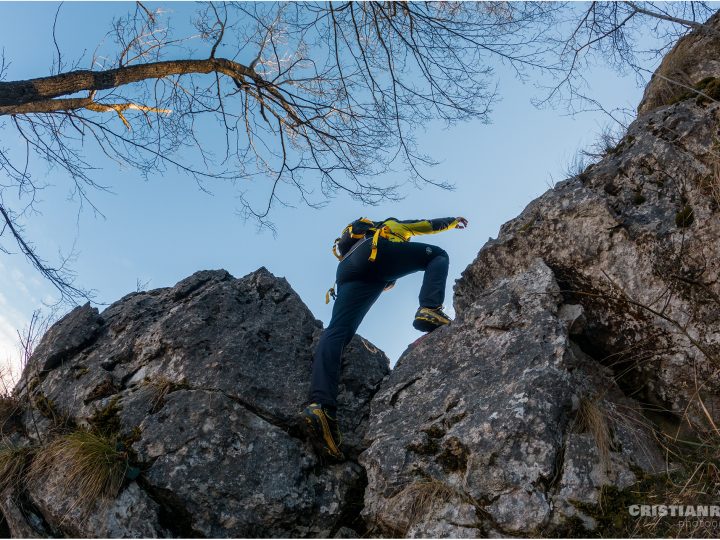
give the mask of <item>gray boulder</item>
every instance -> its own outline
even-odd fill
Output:
[[[92,341],[102,326],[103,321],[98,312],[98,308],[92,308],[89,303],[74,309],[48,330],[43,339],[34,352],[31,363],[26,372],[43,372],[54,368],[65,360],[69,359]]]
[[[638,117],[621,141],[594,164],[532,201],[518,217],[503,225],[497,238],[489,240],[455,285],[456,321],[437,331],[404,354],[373,400],[368,449],[359,458],[369,475],[363,515],[379,534],[450,537],[579,534],[598,529],[604,491],[619,493],[680,465],[664,459],[656,440],[703,436],[720,423],[720,224],[720,158],[717,133],[718,101],[720,66],[717,56],[719,16],[708,21],[715,31],[696,32],[680,41],[663,63],[646,92]],[[667,93],[662,84],[669,68],[681,70],[686,90]]]
[[[720,158],[717,153],[717,116],[720,106],[689,99],[642,114],[630,127],[624,139],[599,162],[575,177],[564,181],[528,205],[520,215],[502,226],[498,238],[488,242],[455,286],[456,311],[467,310],[480,292],[492,287],[495,281],[524,271],[540,256],[555,274],[566,302],[583,306],[585,319],[577,339],[583,349],[614,370],[624,391],[687,419],[694,427],[720,423],[720,371],[716,370],[720,341],[720,218]]]
[[[539,258],[525,272],[500,281],[476,296],[452,324],[433,333],[404,355],[374,398],[368,437],[372,443],[359,459],[369,475],[363,515],[381,534],[432,537],[473,537],[500,534],[531,536],[540,534],[577,512],[571,501],[581,496],[595,503],[603,485],[626,485],[635,481],[633,470],[660,472],[664,464],[651,436],[630,420],[633,402],[625,397],[612,379],[612,372],[582,352],[569,331],[573,324],[559,315],[568,311],[552,270]],[[578,412],[582,404],[599,412],[607,430],[601,434],[584,425]],[[577,450],[578,440],[607,450],[607,455]]]
[[[339,410],[350,460],[323,467],[298,429],[297,415],[307,401],[312,354],[322,328],[284,279],[276,278],[264,268],[237,280],[224,271],[201,271],[170,288],[130,294],[98,314],[87,306],[74,310],[47,332],[17,389],[19,399],[28,403],[22,419],[28,444],[39,445],[69,430],[87,428],[111,434],[128,445],[132,463],[143,471],[137,481],[126,481],[116,500],[76,515],[73,500],[57,496],[55,473],[26,484],[26,498],[43,517],[47,530],[69,536],[187,536],[196,537],[329,536],[341,529],[363,528],[358,513],[365,481],[364,471],[353,459],[362,451],[370,400],[388,370],[388,358],[357,335],[348,348],[340,387]]]
[[[710,29],[692,32],[679,40],[673,48],[665,57],[646,88],[642,99],[638,107],[638,113],[641,114],[674,102],[689,98],[704,101],[710,101],[717,98],[716,94],[719,88],[706,84],[717,78],[720,71],[720,32],[720,17],[717,13],[704,24]]]
[[[660,67],[627,134],[596,163],[532,201],[518,217],[503,225],[497,238],[489,240],[455,285],[456,320],[406,352],[373,400],[368,449],[359,457],[369,476],[363,515],[379,534],[453,537],[576,534],[597,529],[604,489],[618,493],[679,464],[664,460],[656,439],[707,433],[720,423],[720,218],[720,159],[716,125],[720,107],[714,93],[709,100],[695,92],[667,92],[661,81],[669,68],[681,70],[686,84],[705,94],[720,90],[720,66],[717,56],[718,33],[697,32],[680,41]],[[720,30],[717,14],[708,24]]]

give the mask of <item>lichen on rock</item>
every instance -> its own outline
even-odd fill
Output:
[[[224,271],[201,271],[170,288],[130,294],[98,314],[87,306],[71,312],[48,331],[17,387],[18,399],[28,404],[21,415],[25,440],[41,448],[71,429],[84,429],[117,439],[128,451],[128,465],[141,470],[138,480],[127,479],[117,497],[83,509],[72,497],[53,497],[52,485],[64,481],[56,475],[19,484],[15,498],[24,497],[44,523],[38,533],[74,536],[236,536],[327,536],[344,526],[359,527],[356,491],[364,488],[365,474],[354,461],[323,467],[307,442],[301,439],[295,418],[307,400],[313,347],[322,328],[285,280],[262,269],[237,280]],[[362,450],[370,399],[388,370],[388,357],[355,337],[347,351],[339,404],[349,456],[357,456]],[[12,521],[12,534],[24,535],[33,524]],[[4,514],[15,516],[13,508],[0,502]]]

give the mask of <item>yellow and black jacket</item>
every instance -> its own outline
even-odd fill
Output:
[[[341,261],[350,254],[357,245],[364,239],[372,239],[371,251],[368,260],[374,262],[378,255],[378,242],[381,237],[393,242],[407,242],[414,236],[439,233],[457,227],[459,221],[454,217],[425,220],[399,220],[395,218],[389,218],[379,222],[374,222],[366,218],[360,218],[354,221],[344,228],[340,236],[335,240],[332,250],[334,255]],[[335,298],[335,289],[331,286],[326,295],[326,303],[329,303],[330,297]],[[394,286],[394,281],[387,285],[386,290]]]
[[[390,234],[387,238],[392,241],[409,241],[412,236],[428,234],[434,234],[455,228],[458,224],[458,220],[453,217],[439,218],[427,220],[398,220],[395,218],[389,218],[380,224],[387,228]]]
[[[408,242],[413,236],[438,233],[454,228],[458,225],[458,220],[453,217],[424,220],[399,220],[395,218],[389,218],[381,222],[374,222],[366,218],[361,218],[351,223],[342,231],[341,236],[336,239],[333,248],[333,252],[338,259],[342,260],[359,240],[366,238],[372,238],[372,247],[369,260],[375,261],[377,254],[378,239],[381,237],[394,242]]]

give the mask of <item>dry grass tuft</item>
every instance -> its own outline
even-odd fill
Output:
[[[713,424],[713,429],[699,430],[695,425],[697,441],[682,440],[666,435],[659,437],[660,443],[669,458],[675,463],[681,465],[682,470],[666,477],[666,489],[662,492],[660,504],[679,505],[717,504],[720,487],[720,433]],[[707,527],[708,520],[687,520],[693,527],[679,526],[680,521],[672,523],[670,529],[666,529],[666,518],[659,518],[647,526],[655,533],[659,533],[663,536],[678,537],[699,537],[716,538],[718,531],[716,527]]]
[[[607,521],[601,535],[619,537],[717,538],[717,528],[712,523],[713,519],[674,518],[666,516],[636,518],[628,519],[627,508],[630,504],[665,505],[684,505],[688,506],[717,504],[718,490],[720,486],[720,432],[708,416],[708,426],[693,425],[686,414],[682,419],[671,420],[671,411],[657,408],[643,410],[629,408],[625,412],[613,406],[606,411],[613,423],[622,422],[628,427],[633,427],[652,434],[666,458],[666,471],[655,474],[644,474],[637,470],[638,482],[626,490],[620,491],[610,486],[604,486],[599,513],[593,517]]]
[[[19,429],[19,423],[18,416],[21,410],[21,405],[18,400],[18,399],[10,395],[0,395],[0,434],[12,432]]]
[[[31,481],[47,481],[49,475],[56,475],[62,479],[61,483],[53,488],[60,492],[52,494],[73,501],[71,508],[90,509],[95,502],[116,497],[122,485],[127,467],[127,453],[118,449],[118,440],[114,437],[83,430],[78,430],[71,433],[58,437],[39,450],[30,468],[29,477]]]
[[[424,517],[433,504],[450,502],[458,496],[455,490],[441,481],[434,479],[429,479],[419,482],[415,482],[411,484],[402,491],[403,495],[411,500],[408,516],[411,522],[415,522],[420,518]]]
[[[709,184],[710,193],[711,197],[716,204],[720,207],[720,159],[714,163],[713,168],[713,172]]]
[[[189,388],[189,386],[184,379],[178,382],[164,376],[159,376],[152,379],[146,379],[145,383],[154,390],[154,395],[151,404],[151,411],[154,413],[160,410],[164,404],[166,398],[168,394],[176,390]]]
[[[591,398],[585,397],[581,399],[577,415],[577,426],[580,432],[587,432],[592,435],[596,445],[600,459],[605,471],[609,471],[611,466],[610,456],[610,452],[612,444],[612,436],[610,428],[608,412],[601,398]]]
[[[399,531],[402,535],[406,535],[410,528],[427,516],[429,512],[435,504],[443,504],[455,501],[467,503],[476,507],[479,511],[483,511],[478,502],[466,493],[439,480],[432,478],[427,478],[409,484],[392,498],[389,503],[392,508],[405,518],[405,526]]]
[[[658,107],[674,103],[682,99],[693,90],[693,82],[690,76],[698,65],[698,42],[707,38],[698,34],[689,34],[679,40],[671,52],[666,55],[647,87],[638,112],[645,113]],[[717,54],[720,46],[715,38],[711,43],[705,43],[704,49],[706,54]]]
[[[681,96],[685,94],[691,86],[692,82],[688,76],[688,72],[691,68],[690,64],[689,47],[683,47],[681,44],[674,52],[668,55],[659,68],[650,84],[652,85],[650,98],[646,104],[646,110],[651,110],[658,107],[673,103]]]
[[[713,201],[717,208],[720,208],[720,140],[716,139],[713,144],[713,146],[709,153],[710,161],[709,165],[710,173],[704,180],[701,187],[706,191],[711,200]]]
[[[22,482],[23,474],[29,458],[35,449],[28,447],[18,447],[8,444],[3,444],[0,448],[0,493],[4,492],[6,489],[17,486]]]
[[[155,412],[161,408],[172,387],[172,381],[164,377],[160,377],[152,380],[149,384],[154,389],[155,393],[152,400],[151,410]]]

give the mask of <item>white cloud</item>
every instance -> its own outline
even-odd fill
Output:
[[[39,280],[30,268],[20,257],[11,258],[0,261],[0,372],[11,369],[15,378],[19,375],[19,370],[21,354],[17,331],[22,331],[29,323],[31,315],[35,309],[43,309],[39,299],[51,300],[52,288],[48,283]]]
[[[19,374],[21,357],[19,340],[17,332],[22,330],[30,321],[22,312],[32,312],[33,297],[24,282],[25,278],[24,273],[5,263],[0,263],[0,319],[0,374],[9,371],[15,380]]]
[[[16,326],[16,322],[12,322],[0,313],[0,374],[8,370],[15,381],[19,375],[20,367],[20,349],[17,330],[22,328],[22,325]]]

